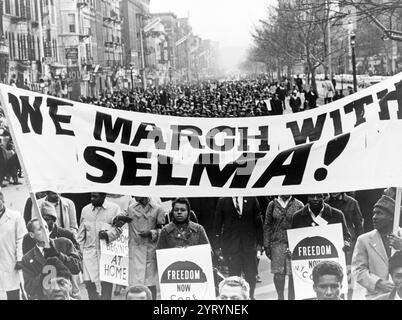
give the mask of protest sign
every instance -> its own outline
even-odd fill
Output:
[[[128,228],[124,226],[121,236],[116,240],[108,244],[107,245],[105,240],[100,240],[101,255],[100,260],[100,280],[103,281],[113,283],[124,286],[128,286],[129,259],[128,256]]]
[[[317,297],[313,289],[312,270],[320,261],[334,261],[340,264],[342,267],[344,275],[342,287],[342,292],[346,296],[348,288],[346,263],[345,256],[343,249],[344,244],[341,224],[332,224],[328,225],[294,229],[287,230],[289,244],[289,248],[292,253],[291,263],[292,267],[292,272],[295,290],[295,296],[296,300],[308,299]]]
[[[216,300],[211,254],[211,250],[209,245],[201,245],[199,246],[193,246],[185,248],[177,248],[158,250],[156,251],[157,257],[159,281],[162,300]]]
[[[157,193],[159,197],[195,196],[203,197],[248,196],[287,194],[299,194],[368,189],[402,185],[402,139],[394,139],[402,135],[402,73],[369,88],[322,107],[300,113],[278,116],[222,119],[214,118],[185,118],[147,114],[104,108],[61,99],[0,84],[0,95],[20,158],[24,162],[31,189],[35,192],[49,189],[59,192],[76,193],[93,191],[144,196]]]

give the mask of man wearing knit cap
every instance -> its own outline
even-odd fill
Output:
[[[392,248],[397,251],[402,251],[402,231],[400,228],[397,235],[393,235],[393,225],[395,205],[395,201],[384,194],[374,206],[372,219],[373,221],[374,230],[364,234],[358,237],[352,260],[352,268],[358,283],[367,289],[366,299],[371,300],[383,294],[390,292],[394,289],[394,285],[389,279],[389,268],[388,261],[391,255]]]
[[[57,222],[60,227],[67,229],[74,233],[76,235],[78,228],[76,209],[75,205],[73,201],[67,198],[61,197],[58,193],[51,191],[46,191],[46,197],[38,200],[38,205],[40,209],[44,202],[50,203],[55,207],[56,211]],[[34,217],[33,212],[33,207],[32,210],[32,217]]]
[[[50,233],[49,237],[52,239],[62,238],[66,238],[71,241],[79,253],[80,247],[75,237],[74,233],[66,229],[59,227],[56,222],[57,220],[57,214],[54,205],[46,201],[44,201],[41,206],[41,214],[47,224]],[[25,254],[32,249],[35,245],[35,241],[28,233],[24,236],[23,243],[23,254]]]

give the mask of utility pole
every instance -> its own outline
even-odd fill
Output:
[[[352,52],[352,60],[353,78],[353,82],[354,92],[357,92],[357,82],[356,63],[355,49],[356,41],[356,37],[354,33],[353,32],[350,36],[350,40]]]
[[[331,29],[330,10],[330,0],[327,0],[328,12],[328,34],[328,65],[329,79],[332,80],[332,66],[331,47]]]
[[[39,47],[39,53],[41,61],[41,77],[43,78],[45,74],[45,60],[44,45],[42,19],[42,1],[40,0],[36,0],[37,4],[38,12],[38,17],[39,41],[40,42]]]
[[[142,77],[143,89],[146,90],[147,86],[146,80],[145,63],[144,41],[144,16],[145,15],[141,14],[140,33],[140,43],[141,57],[142,73]]]

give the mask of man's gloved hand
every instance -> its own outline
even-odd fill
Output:
[[[23,269],[23,266],[22,261],[17,261],[15,266],[15,270],[18,271]]]
[[[288,247],[285,252],[286,258],[287,256],[290,260],[292,256],[292,253]]]
[[[132,222],[132,218],[131,218],[127,216],[120,215],[120,216],[115,217],[113,221],[113,225],[118,228],[120,228],[124,226],[124,224]]]
[[[46,259],[52,257],[57,257],[61,254],[60,253],[54,246],[54,245],[53,241],[49,241],[50,247],[51,248],[44,248],[44,256]]]
[[[271,260],[271,251],[269,247],[264,247],[265,255],[266,253],[267,258]]]
[[[147,237],[151,238],[152,236],[152,235],[151,231],[141,231],[143,232],[139,232],[139,236],[140,236],[144,238],[149,238]]]
[[[220,248],[218,248],[214,250],[214,254],[215,254],[217,258],[218,256],[218,258],[222,256],[222,249]]]
[[[99,239],[101,240],[103,240],[101,239],[106,240],[107,245],[109,243],[109,239],[108,235],[106,231],[103,230],[99,232]]]
[[[349,252],[351,250],[350,243],[348,241],[344,241],[344,244],[343,248],[342,248],[345,253]]]

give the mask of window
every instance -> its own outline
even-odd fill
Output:
[[[17,60],[21,60],[22,58],[22,44],[20,34],[17,34],[17,53],[16,57],[17,55]]]
[[[52,0],[50,1],[51,7],[51,22],[53,25],[56,24],[56,19],[55,21],[56,14],[54,1]]]
[[[31,2],[30,0],[26,0],[26,18],[29,20],[31,20],[32,17],[31,12]]]
[[[19,8],[20,4],[20,0],[16,0],[14,1],[15,5],[15,16],[20,16],[20,9],[19,11],[20,7]]]
[[[91,58],[91,45],[89,44],[84,45],[86,46],[86,57],[88,61],[89,62]]]
[[[38,4],[36,0],[34,0],[34,11],[33,9],[34,13],[34,20],[37,21],[39,20],[38,15],[39,11],[38,13],[38,8],[37,4]]]
[[[11,14],[11,4],[10,0],[5,0],[5,13],[7,14]]]
[[[75,14],[68,14],[68,20],[67,18],[68,24],[68,28],[70,29],[68,29],[70,33],[75,33],[76,31],[76,27]]]
[[[56,59],[57,60],[58,58],[58,56],[57,52],[58,54],[57,47],[57,40],[55,39],[53,39],[53,55]]]

